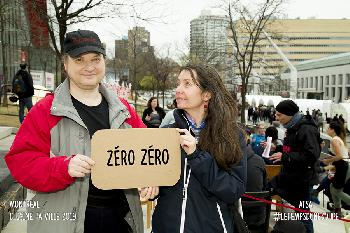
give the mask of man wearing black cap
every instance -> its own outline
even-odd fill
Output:
[[[91,137],[97,130],[113,128],[136,128],[145,127],[141,119],[125,100],[119,99],[114,92],[107,89],[100,83],[105,74],[105,50],[98,36],[93,31],[80,30],[67,33],[64,42],[64,52],[63,57],[64,67],[68,77],[52,94],[48,95],[33,107],[18,132],[11,148],[5,159],[7,165],[15,179],[24,186],[37,192],[33,199],[39,203],[39,209],[29,209],[34,216],[33,221],[28,221],[28,233],[116,233],[123,232],[143,233],[143,217],[140,202],[140,197],[147,199],[157,195],[157,189],[151,187],[141,189],[140,195],[137,189],[113,190],[100,190],[91,183],[90,176],[91,169],[95,162],[90,158],[91,150]],[[54,221],[47,216],[51,213],[55,213]]]
[[[320,135],[317,127],[315,123],[312,119],[306,117],[299,113],[299,107],[291,100],[283,100],[276,107],[276,118],[286,129],[286,134],[283,145],[283,153],[279,152],[272,155],[270,158],[273,162],[281,161],[282,167],[280,174],[272,179],[271,184],[273,191],[280,195],[284,199],[297,208],[309,210],[307,203],[309,203],[311,197],[310,193],[313,185],[318,183],[316,168],[316,164],[320,154]],[[312,220],[303,220],[304,225],[308,233],[313,232]]]

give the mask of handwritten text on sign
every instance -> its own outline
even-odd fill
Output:
[[[104,190],[113,189],[121,189],[152,186],[170,186],[175,184],[178,180],[180,176],[180,156],[179,133],[174,129],[110,129],[98,131],[94,134],[92,140],[91,157],[96,163],[92,170],[91,176],[93,184],[97,187]]]

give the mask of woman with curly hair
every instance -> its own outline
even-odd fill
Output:
[[[237,107],[236,102],[224,86],[221,78],[214,68],[206,65],[195,65],[191,64],[181,68],[178,78],[178,84],[176,90],[176,100],[178,109],[174,111],[175,123],[167,126],[177,129],[180,134],[181,156],[181,175],[179,181],[172,187],[160,187],[160,191],[157,204],[153,216],[152,229],[154,233],[165,232],[169,233],[188,232],[204,232],[208,233],[227,232],[233,232],[233,215],[231,209],[232,204],[238,200],[245,191],[246,177],[246,148],[244,135],[237,125]]]

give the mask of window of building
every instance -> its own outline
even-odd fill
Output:
[[[326,85],[329,85],[329,76],[326,76]]]
[[[325,88],[325,99],[328,99],[329,93],[329,88]]]
[[[338,84],[341,85],[343,84],[343,76],[344,75],[340,74],[338,76]]]
[[[305,77],[305,88],[308,88],[309,86],[309,78],[307,77]]]
[[[346,74],[347,84],[350,84],[350,74]],[[350,94],[350,93],[349,92],[349,94]]]
[[[318,76],[316,76],[315,79],[315,87],[317,91],[318,89]]]
[[[299,84],[300,88],[302,88],[305,86],[303,84],[304,80],[302,77],[300,80],[300,86]]]
[[[322,91],[323,87],[323,78],[325,77],[321,76],[320,77],[320,88]]]
[[[332,85],[335,85],[336,83],[336,75],[332,75],[331,81],[332,79]]]
[[[335,87],[332,87],[332,97],[334,100],[335,96]]]
[[[309,80],[310,78],[310,86],[308,87],[313,88],[314,84],[314,77],[310,77]]]

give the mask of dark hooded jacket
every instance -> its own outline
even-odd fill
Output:
[[[282,167],[280,174],[272,179],[271,183],[277,193],[286,200],[291,203],[298,203],[298,201],[303,200],[309,192],[310,186],[314,185],[318,183],[317,170],[317,162],[319,158],[321,149],[320,146],[321,141],[318,129],[313,119],[303,116],[295,125],[287,129],[283,145],[283,153],[281,161]]]
[[[20,75],[22,78],[26,88],[26,91],[22,93],[17,93],[18,98],[21,99],[31,97],[34,95],[34,91],[33,80],[31,74],[30,74],[25,70],[24,69],[20,69],[16,74],[15,77],[18,75]],[[12,86],[14,86],[14,80],[13,78]]]
[[[243,158],[238,164],[233,166],[229,171],[225,171],[219,168],[213,156],[206,151],[198,149],[188,157],[184,150],[181,150],[181,175],[179,180],[174,186],[166,187],[160,187],[160,191],[157,203],[152,219],[152,229],[154,233],[178,233],[180,228],[182,208],[184,181],[184,176],[183,171],[185,158],[187,158],[188,168],[186,173],[187,175],[190,167],[191,173],[187,192],[188,196],[185,217],[184,232],[189,233],[200,233],[198,232],[213,233],[224,232],[217,204],[220,206],[223,221],[228,232],[233,233],[233,215],[230,206],[233,202],[237,201],[245,191],[247,167],[246,154],[246,146],[243,134],[240,135],[241,149],[243,154]],[[175,109],[174,113],[175,123],[167,127],[171,128],[176,127],[189,129],[185,115],[182,110]]]

